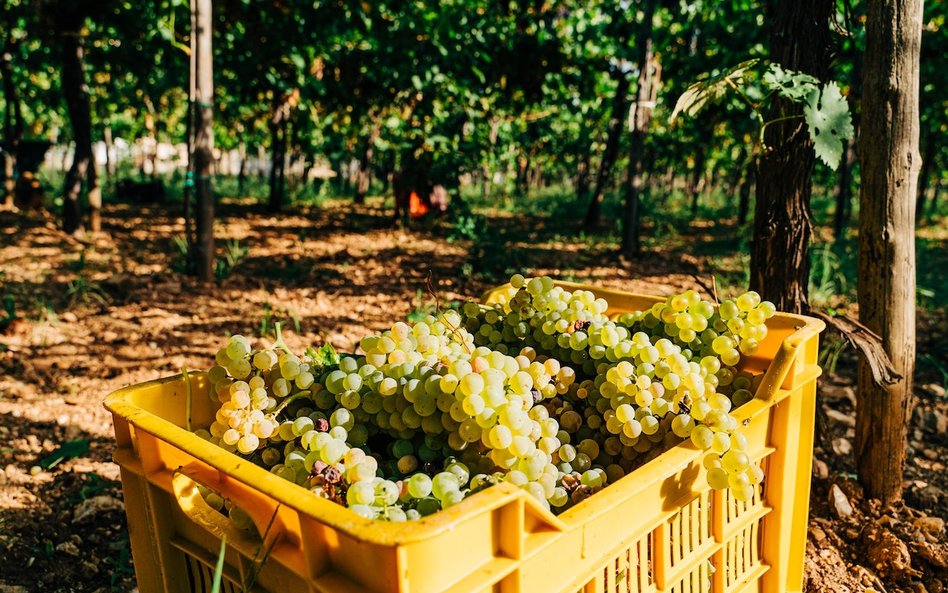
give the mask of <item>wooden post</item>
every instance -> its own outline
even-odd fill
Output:
[[[66,2],[58,4],[56,17],[62,60],[61,86],[68,113],[75,145],[73,160],[65,179],[63,201],[63,230],[71,235],[82,228],[80,198],[83,182],[89,180],[89,168],[94,165],[91,144],[91,112],[89,92],[84,73],[84,50],[81,30],[85,15],[76,3]],[[98,213],[93,211],[93,225],[98,217]],[[96,210],[98,205],[90,202],[90,209]]]
[[[873,141],[858,143],[861,165],[858,292],[860,321],[881,337],[884,348],[900,378],[893,383],[878,385],[873,381],[871,365],[862,355],[859,362],[855,452],[859,476],[867,495],[887,503],[902,497],[902,472],[906,454],[906,437],[912,409],[912,380],[915,362],[915,259],[914,234],[917,182],[920,164],[919,147],[919,68],[923,0],[869,0],[867,5],[866,48],[864,57],[861,135]]]
[[[212,0],[192,0],[192,34],[191,45],[193,57],[195,89],[193,102],[194,124],[194,139],[191,158],[193,163],[195,196],[195,238],[192,256],[195,274],[201,281],[208,282],[214,280],[214,238],[213,234],[214,200],[211,173],[213,157],[213,98],[212,47]]]
[[[656,99],[660,76],[660,67],[653,54],[652,32],[654,16],[655,0],[645,0],[643,8],[644,13],[639,35],[636,40],[639,52],[638,61],[639,73],[637,83],[636,98],[630,120],[631,132],[630,160],[628,167],[628,180],[625,195],[624,221],[622,236],[622,251],[627,255],[634,255],[640,251],[639,207],[643,185],[643,159],[644,145],[653,108]]]

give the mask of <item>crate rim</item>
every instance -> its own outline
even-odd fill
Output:
[[[182,381],[183,373],[124,387],[109,394],[104,401],[104,407],[114,414],[121,416],[131,425],[193,455],[200,461],[228,478],[233,479],[270,497],[278,503],[318,520],[328,526],[344,531],[356,540],[385,545],[400,545],[427,540],[441,533],[454,529],[455,525],[471,516],[471,511],[499,508],[516,499],[522,499],[526,511],[557,531],[566,531],[570,528],[559,518],[540,506],[533,498],[517,487],[506,483],[500,483],[466,498],[455,506],[415,521],[393,523],[361,517],[343,506],[315,495],[299,496],[307,490],[286,492],[287,485],[295,485],[252,463],[240,463],[248,460],[226,451],[182,427],[140,408],[129,400],[137,390]],[[205,377],[205,372],[188,372],[191,379]],[[123,461],[127,458],[119,454]]]

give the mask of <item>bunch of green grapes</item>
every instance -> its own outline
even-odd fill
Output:
[[[610,346],[628,338],[628,332],[624,328],[613,334],[617,327],[609,321],[605,314],[609,304],[587,291],[570,292],[554,285],[549,277],[526,279],[516,274],[511,281],[511,290],[498,294],[498,302],[490,307],[471,302],[463,305],[464,327],[474,335],[476,344],[500,351],[518,351],[524,346],[531,347],[544,356],[573,366],[585,376],[595,376],[596,362],[603,359],[615,359],[613,353],[606,353]],[[607,326],[606,335],[600,335],[600,330]],[[590,327],[595,335],[587,333]]]
[[[325,387],[344,406],[367,416],[363,421],[404,443],[395,454],[399,471],[417,467],[418,461],[411,440],[421,433],[425,439],[416,452],[424,458],[432,457],[431,449],[440,447],[443,458],[472,450],[471,461],[482,471],[499,470],[546,505],[552,495],[557,475],[552,463],[552,453],[559,445],[554,436],[560,431],[554,419],[532,417],[529,412],[540,399],[554,395],[558,384],[570,381],[571,373],[552,360],[541,363],[525,355],[511,356],[474,345],[473,337],[460,326],[460,317],[454,311],[437,318],[431,317],[412,326],[399,322],[382,335],[362,339],[363,357],[343,359],[339,369],[327,375]]]
[[[311,360],[272,350],[251,353],[240,337],[231,338],[210,374],[222,404],[209,434],[226,446],[231,440],[228,431],[235,415],[262,416],[254,426],[246,427],[255,438],[238,439],[237,451],[247,456],[262,448],[257,461],[282,477],[304,484],[320,462],[334,468],[354,447],[370,453],[369,439],[375,436],[388,437],[390,459],[375,459],[372,471],[335,467],[345,479],[333,490],[347,490],[378,473],[393,479],[408,477],[423,461],[435,480],[438,462],[469,451],[468,462],[483,472],[494,472],[534,495],[542,504],[549,505],[559,477],[551,457],[561,444],[554,437],[560,430],[555,420],[530,411],[538,401],[568,387],[576,373],[552,360],[533,361],[530,350],[516,357],[474,346],[473,337],[460,327],[460,317],[452,311],[438,318],[432,317],[411,326],[401,322],[379,335],[362,339],[363,356],[341,358],[338,367],[313,377]],[[441,505],[456,503],[465,481],[456,489],[442,487],[443,477],[432,492]],[[261,408],[244,401],[243,384],[259,384]],[[262,359],[265,352],[274,364],[246,372],[242,361]],[[364,501],[365,486],[357,486],[354,500]],[[265,436],[252,432],[262,422],[270,430]],[[276,429],[272,424],[284,410],[287,415]],[[229,357],[228,347],[240,358]],[[233,376],[235,371],[249,381]]]
[[[219,352],[208,376],[220,407],[209,429],[197,431],[209,440],[249,458],[278,475],[368,517],[393,521],[411,520],[457,504],[472,492],[502,481],[517,485],[556,513],[570,507],[685,438],[712,454],[705,461],[712,488],[732,488],[735,498],[749,500],[763,475],[747,456],[747,442],[730,410],[748,399],[759,378],[735,369],[742,355],[751,354],[766,334],[765,320],[774,314],[772,306],[750,292],[715,309],[691,290],[614,322],[607,317],[608,303],[587,291],[567,291],[545,278],[516,277],[491,307],[468,302],[460,312],[449,311],[412,324],[397,322],[388,330],[360,341],[361,355],[319,362],[311,349],[302,357],[292,353],[279,336],[273,347],[253,351],[247,338],[233,336]]]
[[[732,399],[718,389],[722,375],[729,386],[736,377],[732,366],[722,373],[725,364],[737,365],[741,355],[728,336],[713,335],[719,342],[702,350],[697,328],[708,338],[708,323],[727,323],[745,334],[746,349],[756,348],[755,339],[766,335],[758,329],[772,311],[750,292],[737,300],[742,304],[731,303],[738,313],[725,306],[725,319],[693,291],[674,297],[646,312],[626,315],[626,323],[616,323],[605,317],[606,303],[585,291],[571,292],[555,286],[549,278],[527,280],[514,275],[510,290],[501,294],[496,305],[487,307],[470,303],[463,308],[465,327],[491,347],[514,348],[523,343],[550,357],[575,363],[586,377],[570,395],[576,411],[568,410],[559,420],[568,433],[587,424],[593,432],[592,439],[602,443],[600,466],[617,466],[627,472],[636,456],[660,451],[679,440],[689,438],[701,449],[714,451],[722,463],[729,451],[727,467],[739,475],[734,480],[736,498],[749,499],[757,476],[749,464],[729,463],[747,445],[731,412]],[[671,340],[656,329],[663,314],[670,322],[662,329],[673,334]],[[712,486],[724,487],[723,480],[711,479]]]
[[[672,296],[646,310],[622,315],[617,321],[631,331],[643,331],[669,338],[679,345],[688,356],[701,358],[714,357],[722,364],[716,373],[719,391],[730,396],[737,407],[753,398],[754,376],[736,369],[743,356],[754,355],[767,334],[766,321],[775,315],[776,307],[768,301],[762,301],[760,295],[752,290],[732,299],[724,300],[716,310],[710,301],[702,300],[697,291],[689,290],[682,294]]]
[[[279,401],[287,396],[294,387],[298,389],[307,387],[314,380],[309,366],[287,351],[280,348],[252,351],[249,339],[235,334],[216,354],[216,364],[208,372],[208,379],[211,384],[210,395],[222,404],[209,428],[209,439],[230,451],[236,450],[245,455],[253,454],[277,429],[275,413]]]

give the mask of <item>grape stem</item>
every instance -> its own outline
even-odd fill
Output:
[[[311,393],[306,391],[302,391],[288,397],[280,403],[280,405],[273,411],[272,416],[274,419],[278,417],[281,412],[291,403],[299,399],[309,399],[312,401]]]
[[[430,295],[435,301],[435,308],[438,319],[444,323],[451,331],[467,352],[469,355],[473,352],[464,340],[459,328],[449,322],[441,308],[440,299],[434,288],[432,277],[433,277],[431,269],[429,268],[426,280],[426,288]]]
[[[273,349],[280,348],[287,352],[291,351],[283,339],[281,328],[281,322],[275,322],[274,324],[276,340],[272,346]]]

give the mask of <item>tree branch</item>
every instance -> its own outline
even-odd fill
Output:
[[[831,315],[823,311],[811,309],[809,313],[827,322],[827,327],[839,334],[865,358],[870,366],[874,383],[879,386],[891,385],[902,379],[902,375],[896,372],[882,344],[881,337],[854,319],[846,315]]]

